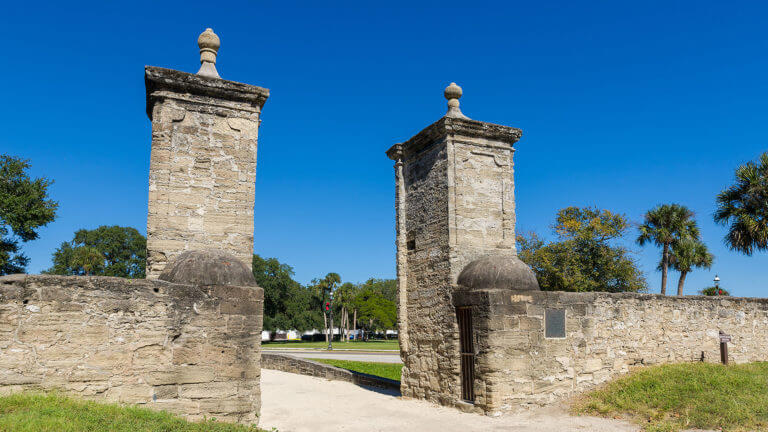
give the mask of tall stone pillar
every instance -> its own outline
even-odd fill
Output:
[[[221,79],[215,66],[220,39],[208,28],[198,39],[201,56],[201,68],[197,74],[149,66],[145,68],[147,114],[152,122],[152,143],[150,164],[147,233],[147,278],[156,279],[168,263],[185,250],[205,249],[227,251],[241,260],[250,268],[253,254],[254,202],[258,134],[261,110],[270,92],[264,88]]]
[[[460,87],[452,82],[444,92],[449,107],[446,115],[403,143],[394,145],[386,154],[396,162],[398,239],[398,274],[399,284],[401,356],[404,362],[402,392],[404,396],[421,398],[447,405],[459,404],[461,400],[460,361],[456,312],[452,303],[452,291],[463,268],[475,259],[490,255],[515,258],[515,216],[513,162],[514,145],[523,134],[520,129],[471,120],[459,110]]]

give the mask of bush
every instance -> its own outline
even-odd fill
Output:
[[[704,289],[700,291],[701,294],[707,296],[730,296],[730,293],[726,290],[721,287],[716,287],[712,286]]]

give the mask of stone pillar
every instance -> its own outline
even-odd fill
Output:
[[[261,110],[270,92],[264,88],[220,79],[215,66],[220,39],[208,28],[200,37],[201,68],[197,75],[148,65],[145,69],[147,113],[152,123],[152,143],[150,163],[147,232],[147,278],[156,279],[168,263],[185,250],[222,250],[230,253],[251,267],[253,248],[254,201],[258,132]]]
[[[463,268],[474,259],[489,255],[515,257],[515,221],[513,165],[513,145],[523,135],[520,129],[492,124],[469,119],[459,110],[460,87],[452,83],[444,90],[449,107],[446,115],[405,142],[392,147],[386,154],[396,162],[398,199],[398,272],[401,306],[401,349],[404,362],[402,392],[404,396],[421,398],[448,405],[459,404],[461,395],[459,377],[460,365],[456,313],[452,303],[452,291]]]

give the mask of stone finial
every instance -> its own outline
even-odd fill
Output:
[[[450,85],[445,88],[444,92],[444,96],[448,101],[448,110],[445,117],[468,119],[470,119],[463,114],[459,108],[459,99],[462,95],[462,89],[455,83],[451,81]]]
[[[197,74],[202,76],[214,78],[220,78],[215,65],[216,64],[217,52],[220,46],[220,38],[215,34],[211,28],[207,28],[198,38],[198,45],[200,49],[200,58],[201,66]]]

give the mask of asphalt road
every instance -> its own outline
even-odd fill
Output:
[[[331,351],[315,349],[263,349],[264,352],[292,355],[298,357],[312,359],[312,358],[345,360],[369,362],[390,363],[402,363],[398,352],[394,351],[386,351],[382,352],[353,350],[335,350]]]

